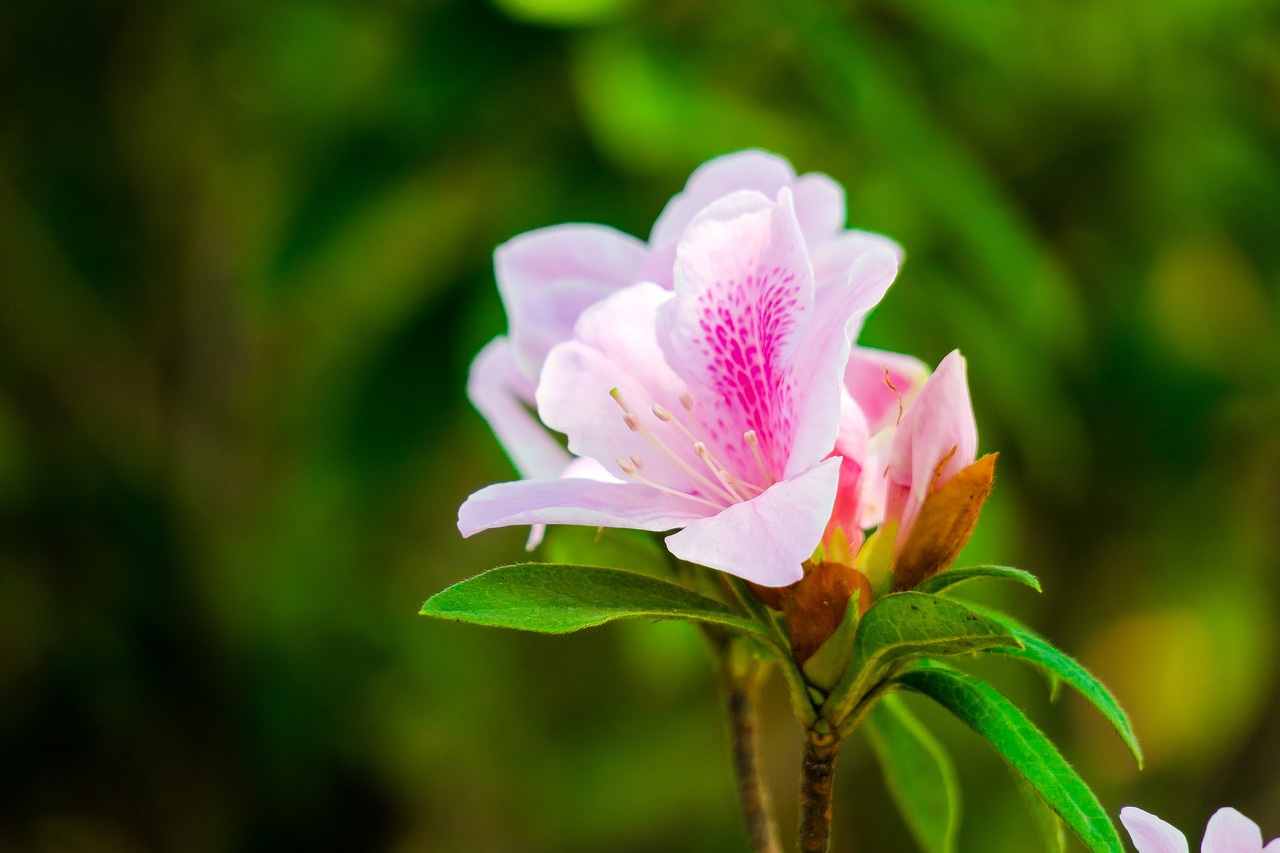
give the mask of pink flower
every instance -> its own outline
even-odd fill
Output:
[[[716,200],[695,216],[685,209],[695,202],[678,195],[660,219],[654,235],[679,227],[681,235],[674,256],[672,290],[652,281],[626,287],[581,308],[570,338],[549,346],[534,396],[542,423],[567,437],[570,454],[599,463],[598,476],[495,484],[472,495],[459,511],[459,527],[464,536],[496,526],[554,523],[680,531],[665,540],[675,556],[773,587],[799,580],[832,514],[841,460],[830,457],[845,413],[853,411],[843,387],[853,333],[890,284],[898,268],[896,253],[879,248],[860,253],[845,276],[818,289],[803,220],[797,213],[792,187],[783,185],[772,198],[754,190],[736,192]]]
[[[1280,838],[1275,839],[1264,846],[1260,829],[1255,823],[1234,809],[1220,808],[1209,820],[1201,846],[1201,853],[1280,853]],[[1139,853],[1188,853],[1188,843],[1184,834],[1158,817],[1134,807],[1126,807],[1120,811],[1120,818]]]
[[[743,151],[710,160],[692,173],[683,191],[671,199],[655,222],[648,243],[603,225],[567,224],[540,229],[517,236],[495,250],[495,273],[509,322],[509,334],[488,344],[475,359],[467,387],[472,402],[485,417],[522,476],[543,479],[559,476],[570,457],[529,413],[535,402],[534,391],[548,354],[556,344],[569,340],[584,310],[633,283],[649,281],[671,291],[677,246],[684,230],[706,206],[732,193],[749,189],[774,199],[782,188],[791,191],[798,229],[808,250],[817,291],[843,286],[855,261],[872,248],[887,251],[900,261],[902,252],[894,242],[878,235],[844,228],[845,202],[841,187],[821,173],[797,176],[786,159],[759,151]],[[856,354],[850,365],[851,378],[883,404],[879,363],[890,364],[903,391],[923,369],[913,358],[868,351],[865,359]]]

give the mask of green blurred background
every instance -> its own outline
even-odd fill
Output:
[[[1037,677],[1007,662],[984,669],[1056,737],[1111,810],[1139,804],[1198,834],[1212,809],[1232,803],[1280,836],[1280,298],[1280,7],[1271,0],[860,1],[841,8],[769,2],[611,0],[139,2],[9,0],[0,6],[0,849],[7,851],[727,851],[744,849],[710,665],[695,630],[680,624],[626,624],[555,639],[427,621],[414,614],[428,594],[486,567],[521,558],[522,530],[459,540],[454,511],[469,492],[513,473],[462,392],[470,356],[504,325],[489,263],[492,246],[523,230],[563,221],[600,221],[644,236],[662,204],[706,157],[761,146],[845,184],[853,224],[894,235],[910,258],[863,340],[936,360],[956,346],[968,356],[983,451],[1001,451],[998,486],[965,559],[1016,563],[1041,575],[1046,594],[992,589],[989,594],[1097,670],[1129,707],[1150,759],[1140,775],[1105,725],[1072,695],[1050,704]],[[957,755],[967,788],[962,851],[1033,851],[1032,826],[998,760],[966,729],[916,703]],[[846,752],[836,815],[841,851],[911,850],[863,743]],[[777,683],[769,685],[765,753],[785,825],[793,819],[798,733]]]

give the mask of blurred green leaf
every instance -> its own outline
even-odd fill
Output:
[[[1016,568],[997,565],[979,565],[969,567],[951,568],[930,577],[914,588],[916,592],[928,594],[938,594],[955,586],[974,579],[988,578],[1009,579],[1023,584],[1038,592],[1042,592],[1041,586],[1037,578],[1029,572]]]
[[[1114,728],[1131,752],[1140,768],[1144,762],[1142,751],[1127,715],[1110,691],[1082,665],[1041,636],[1006,615],[974,605],[974,609],[1006,626],[1009,632],[1020,641],[1022,647],[997,647],[986,650],[992,653],[1012,656],[1026,660],[1046,670],[1052,677],[1060,679],[1074,688],[1096,708]]]
[[[661,577],[670,577],[671,572],[669,555],[654,536],[640,531],[558,525],[547,528],[541,553],[546,562],[573,565],[596,565],[629,570]]]
[[[454,585],[427,600],[420,614],[453,621],[547,633],[566,633],[620,619],[635,618],[672,619],[713,623],[764,636],[762,628],[725,605],[678,585],[625,570],[575,565],[528,563],[496,568]]]
[[[943,656],[970,653],[997,646],[1018,645],[1019,641],[1001,623],[952,600],[913,592],[905,592],[884,597],[870,608],[860,622],[851,663],[823,707],[823,716],[838,724],[846,718],[865,693],[912,661],[928,656]]]
[[[1021,775],[1091,850],[1101,853],[1124,853],[1124,848],[1107,813],[1088,786],[1069,765],[1052,742],[1009,700],[988,684],[941,663],[927,661],[897,676],[897,683],[927,696],[949,711],[989,742],[1017,774]]]
[[[1048,806],[1032,786],[1020,776],[1015,776],[1016,785],[1024,801],[1044,847],[1045,853],[1067,853],[1067,840],[1064,823]]]
[[[898,696],[888,695],[878,702],[862,726],[881,766],[889,790],[909,829],[924,853],[954,853],[961,811],[960,791],[953,762],[943,746],[909,710]]]

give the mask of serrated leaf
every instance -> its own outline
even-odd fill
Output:
[[[843,721],[861,698],[877,684],[891,677],[899,669],[924,656],[945,656],[975,652],[998,646],[1017,646],[1020,642],[1004,625],[953,600],[915,592],[905,592],[885,596],[863,615],[856,636],[854,653],[850,664],[823,707],[823,716],[838,724]]]
[[[1045,638],[1006,615],[975,606],[974,609],[1003,624],[1021,641],[1021,647],[993,647],[988,652],[1012,656],[1031,662],[1072,687],[1094,706],[1112,726],[1132,753],[1139,767],[1143,766],[1145,760],[1128,716],[1110,691],[1080,663],[1054,646]]]
[[[924,853],[954,853],[960,817],[960,793],[953,763],[944,748],[902,702],[899,696],[889,695],[881,699],[870,712],[863,727],[884,774],[887,786],[910,831]]]
[[[1020,776],[1015,776],[1015,782],[1035,826],[1038,836],[1041,840],[1045,853],[1067,853],[1067,840],[1065,826],[1061,819],[1053,812],[1030,784]]]
[[[914,591],[931,594],[938,594],[945,590],[967,581],[984,578],[991,578],[1012,580],[1023,584],[1038,592],[1042,591],[1039,581],[1033,574],[1017,568],[997,565],[980,565],[974,566],[948,569],[938,573],[922,582]]]
[[[527,563],[492,569],[438,593],[424,604],[420,614],[453,621],[547,633],[566,633],[620,619],[635,618],[669,619],[715,623],[763,636],[762,629],[739,612],[722,603],[670,582],[626,570],[574,565]]]
[[[948,710],[988,741],[1007,762],[1095,853],[1124,853],[1123,845],[1107,813],[1091,790],[1065,760],[1052,742],[1009,700],[988,684],[942,663],[926,662],[898,675],[897,683],[929,697]]]

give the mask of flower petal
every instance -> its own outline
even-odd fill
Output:
[[[771,477],[781,480],[797,424],[789,370],[813,309],[813,278],[788,191],[783,189],[776,204],[758,193],[742,192],[721,199],[702,212],[686,231],[678,249],[675,271],[676,297],[659,311],[659,337],[669,362],[687,383],[697,404],[692,414],[699,420],[699,437],[715,451],[733,474],[753,482],[761,482],[756,462],[741,438],[750,429],[758,436],[760,453]],[[824,457],[834,443],[836,424],[833,418],[829,447],[809,460],[811,465]]]
[[[977,444],[976,426],[965,375],[965,361],[957,350],[945,357],[904,416],[895,434],[889,460],[890,496],[890,516],[899,512],[894,486],[907,489],[905,500],[901,503],[895,552],[901,549],[927,495],[975,460]]]
[[[720,156],[706,162],[695,169],[681,192],[672,197],[658,217],[651,232],[650,245],[655,249],[678,240],[686,228],[702,210],[720,198],[738,191],[749,190],[761,193],[770,198],[775,197],[779,190],[792,184],[796,176],[791,164],[782,157],[757,150],[746,150]]]
[[[707,469],[694,453],[692,443],[669,423],[660,422],[650,408],[656,403],[670,411],[680,411],[680,397],[686,386],[667,364],[654,335],[657,309],[671,299],[672,294],[649,282],[624,289],[586,310],[578,322],[573,339],[555,347],[548,356],[536,394],[538,410],[544,423],[567,436],[569,449],[574,455],[595,458],[614,476],[626,476],[616,461],[638,453],[644,461],[644,476],[681,492],[707,491],[705,478],[700,482],[694,474]],[[631,406],[643,428],[662,440],[672,456],[666,455],[625,424],[623,411],[611,393],[615,388],[620,398]]]
[[[653,531],[676,529],[703,518],[712,510],[691,500],[659,492],[642,484],[610,482],[581,478],[547,481],[520,481],[491,485],[471,495],[459,509],[458,527],[464,538],[491,528],[531,524],[562,524],[598,527],[617,527]]]
[[[839,476],[840,458],[831,458],[796,478],[777,483],[752,500],[732,505],[718,514],[689,524],[683,530],[666,538],[668,549],[678,558],[732,574],[765,586],[785,586],[803,577],[802,563],[810,557],[818,544],[832,509]]]
[[[850,270],[855,262],[866,253],[877,249],[890,253],[900,265],[904,259],[904,253],[900,245],[891,239],[875,233],[856,230],[844,230],[828,239],[809,243],[815,275],[816,284],[819,289],[843,283],[847,278]],[[800,216],[800,203],[797,197],[797,211]]]
[[[473,360],[468,378],[467,393],[471,402],[486,420],[517,470],[523,477],[541,479],[555,478],[570,460],[570,456],[551,433],[537,420],[531,409],[534,399],[533,383],[516,367],[509,340],[499,336],[485,346]]]
[[[897,260],[887,252],[875,250],[862,256],[855,264],[843,286],[826,288],[818,293],[811,323],[791,371],[792,380],[789,386],[794,400],[794,439],[784,474],[789,477],[807,468],[831,452],[839,428],[841,395],[844,373],[851,349],[851,335],[869,310],[881,299],[897,273]]]
[[[1202,853],[1262,853],[1262,837],[1260,829],[1257,824],[1233,808],[1225,807],[1215,812],[1208,822],[1202,844]]]
[[[1263,849],[1262,853],[1280,853],[1280,838],[1276,838],[1267,844]]]
[[[1174,827],[1156,816],[1134,807],[1126,807],[1120,811],[1120,819],[1130,836],[1138,853],[1188,853],[1188,844],[1184,835]]]
[[[509,321],[509,332],[517,363],[527,376],[535,379],[551,346],[570,338],[575,323],[583,310],[621,288],[639,281],[638,273],[648,254],[644,242],[606,226],[589,224],[566,224],[529,231],[499,246],[494,252],[495,276]]]
[[[929,369],[924,363],[912,356],[883,350],[854,346],[844,372],[845,386],[866,417],[870,434],[874,435],[887,428],[894,426],[911,405],[929,375]]]
[[[829,176],[819,173],[808,173],[796,179],[792,185],[797,218],[807,243],[811,250],[822,244],[831,241],[843,227],[847,217],[845,194],[843,188]]]

